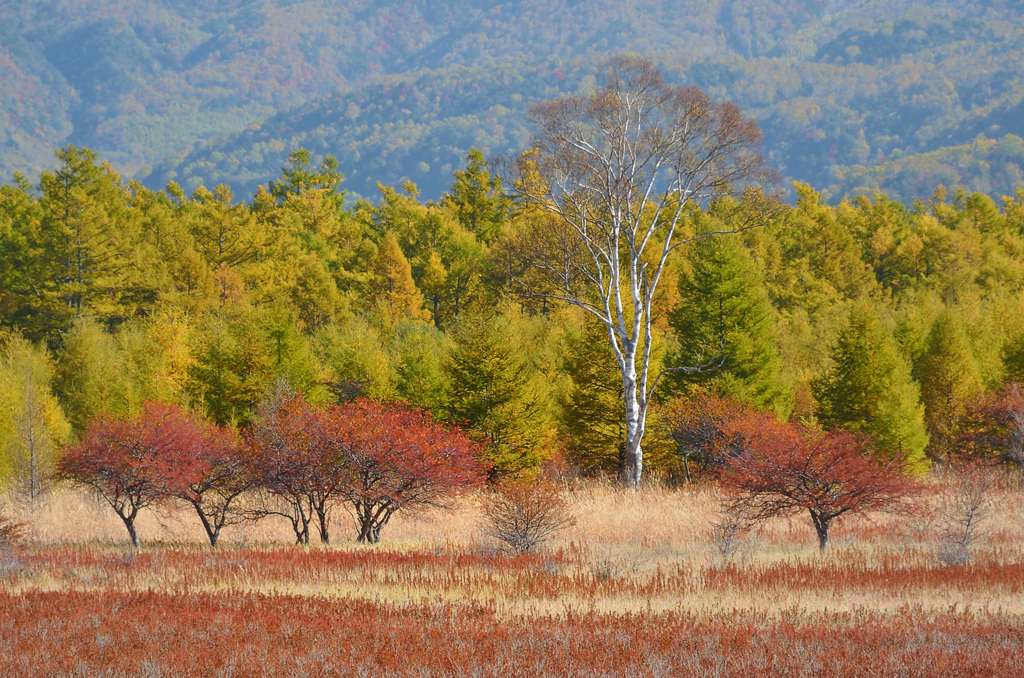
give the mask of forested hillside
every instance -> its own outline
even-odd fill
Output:
[[[355,2],[236,0],[197,5],[173,0],[51,0],[37,3],[9,3],[0,9],[0,170],[37,176],[41,168],[53,168],[52,149],[70,143],[95,148],[121,171],[159,189],[173,178],[187,191],[224,182],[245,198],[276,175],[291,150],[303,146],[338,157],[350,191],[376,199],[375,181],[414,180],[428,199],[443,193],[451,171],[472,145],[492,153],[521,148],[528,103],[588,86],[597,61],[625,50],[653,55],[676,82],[696,83],[718,97],[734,100],[762,121],[767,156],[785,178],[809,182],[838,196],[883,190],[898,200],[926,199],[937,182],[991,194],[1012,194],[1022,175],[1024,24],[1019,5],[1008,0],[963,2],[796,0],[622,3],[449,1]]]

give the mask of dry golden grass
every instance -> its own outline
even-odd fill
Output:
[[[92,493],[73,487],[60,487],[33,506],[14,501],[4,502],[3,514],[25,525],[26,535],[31,542],[39,544],[69,544],[108,543],[117,544],[127,541],[127,532],[121,520],[108,505]],[[385,540],[397,543],[443,544],[447,542],[465,544],[474,543],[478,533],[479,515],[474,498],[468,497],[454,504],[449,511],[433,510],[395,517],[384,530]],[[135,522],[143,544],[207,544],[207,538],[191,507],[171,505],[142,511]],[[285,518],[269,517],[257,522],[250,522],[226,527],[221,540],[226,544],[292,544],[295,536]],[[339,543],[350,541],[355,535],[354,523],[344,509],[336,508],[333,518],[332,531]]]
[[[714,551],[710,543],[711,527],[719,517],[722,498],[713,484],[671,489],[652,485],[633,492],[608,481],[586,480],[567,483],[564,492],[577,523],[550,542],[549,549],[583,546],[590,551],[673,560],[709,557]],[[113,511],[95,495],[77,488],[60,487],[33,507],[14,501],[0,501],[0,513],[24,524],[28,540],[37,544],[121,543],[126,540],[126,529]],[[482,518],[477,497],[470,494],[455,501],[450,508],[397,514],[381,534],[386,544],[479,547],[487,543],[481,529]],[[918,502],[918,516],[871,515],[846,517],[833,528],[832,545],[839,551],[855,545],[859,548],[920,545],[933,536],[941,486],[936,482]],[[749,549],[746,555],[764,559],[817,556],[817,548],[808,517],[802,514],[767,522],[756,530],[757,548]],[[206,537],[190,507],[168,506],[142,512],[136,522],[143,543],[205,544]],[[994,489],[992,518],[985,527],[985,543],[1011,545],[1024,541],[1024,489],[1006,486]],[[260,521],[226,527],[222,540],[228,544],[291,544],[295,537],[284,518],[269,517]],[[339,545],[353,541],[356,524],[343,508],[335,509],[331,534]]]
[[[933,495],[923,499],[918,517],[868,515],[837,523],[828,555],[820,555],[807,517],[800,515],[763,524],[728,564],[713,547],[710,528],[719,515],[720,499],[713,486],[674,489],[651,486],[634,493],[610,483],[587,481],[566,486],[565,492],[577,522],[546,546],[546,554],[525,568],[495,571],[490,559],[496,546],[483,535],[477,498],[465,496],[452,508],[396,517],[382,534],[385,543],[374,547],[355,545],[352,519],[339,510],[332,529],[336,544],[294,550],[291,529],[281,518],[226,529],[221,554],[252,554],[256,564],[278,552],[337,554],[349,559],[336,567],[302,565],[296,572],[253,565],[221,579],[215,566],[188,554],[205,557],[205,536],[191,513],[185,508],[145,513],[138,522],[146,564],[122,572],[113,566],[127,549],[126,531],[113,511],[87,493],[63,488],[33,510],[8,506],[6,514],[25,523],[30,547],[44,554],[36,570],[0,587],[18,591],[88,589],[179,591],[183,588],[362,598],[400,603],[440,599],[491,605],[507,613],[562,614],[568,610],[606,612],[749,610],[767,613],[872,611],[892,614],[909,606],[924,610],[997,610],[1014,615],[1024,614],[1018,571],[1024,561],[1024,491],[1002,487],[995,492],[993,516],[969,566],[944,568],[935,563],[935,515],[939,499]],[[404,553],[425,555],[426,561],[389,567],[359,558]],[[64,568],[55,563],[73,553],[94,553],[104,554]],[[469,553],[458,567],[443,559]],[[534,583],[522,585],[524,575]]]

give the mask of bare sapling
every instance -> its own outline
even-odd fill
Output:
[[[486,520],[485,533],[500,542],[515,554],[520,555],[532,552],[560,531],[575,524],[569,505],[562,496],[558,485],[551,480],[541,479],[530,482],[522,480],[508,479],[497,485],[483,497],[483,510]]]
[[[24,525],[12,519],[6,517],[0,513],[0,550],[4,550],[9,548],[21,540],[24,536]]]
[[[750,547],[752,539],[750,535],[752,524],[740,510],[731,502],[726,502],[720,511],[717,518],[711,525],[711,542],[722,565],[727,565],[736,554],[744,552]]]
[[[26,380],[21,408],[14,417],[15,434],[9,442],[11,447],[9,453],[13,463],[13,475],[11,487],[13,497],[34,510],[52,488],[52,465],[56,450],[56,445],[52,434],[47,424],[46,413],[42,397],[31,378]]]
[[[2,512],[4,506],[0,505],[0,581],[9,581],[25,570],[26,565],[23,559],[11,548],[23,540],[25,536],[25,525],[5,516]]]
[[[948,477],[948,485],[942,494],[942,501],[938,519],[938,536],[935,555],[938,562],[945,566],[961,565],[971,562],[977,544],[988,536],[986,525],[991,518],[994,509],[993,494],[996,483],[995,475],[991,470],[977,467],[961,466],[952,469]]]

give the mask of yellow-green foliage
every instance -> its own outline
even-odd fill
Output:
[[[619,374],[604,331],[551,300],[512,296],[512,276],[529,279],[529,262],[517,258],[523,240],[543,215],[515,210],[476,153],[441,203],[424,202],[411,181],[399,189],[380,185],[381,201],[346,204],[328,159],[312,171],[312,158],[297,152],[280,181],[242,202],[224,187],[151,191],[122,179],[90,151],[69,147],[59,152],[59,171],[45,176],[37,191],[22,180],[0,190],[0,326],[18,330],[53,366],[52,391],[76,434],[99,414],[131,414],[152,399],[198,408],[222,422],[246,423],[253,407],[281,377],[319,403],[362,395],[384,400],[403,400],[457,423],[473,421],[507,471],[536,464],[545,455],[556,419],[568,449],[581,463],[613,471],[620,432]],[[949,425],[969,401],[1024,371],[1024,192],[998,203],[983,195],[937,189],[931,201],[908,207],[879,195],[830,205],[820,190],[798,183],[796,206],[784,208],[763,227],[673,252],[654,302],[652,354],[656,363],[689,364],[726,343],[724,369],[674,386],[709,388],[805,421],[871,432],[884,449],[918,452],[924,447],[923,406],[936,452],[958,433]],[[687,234],[739,225],[744,207],[724,200],[686,223]],[[954,363],[965,366],[951,406],[942,373]],[[947,315],[963,326],[940,341],[936,324]],[[507,403],[486,389],[488,378],[513,396]],[[852,376],[863,386],[861,395],[842,394]],[[474,317],[494,324],[473,339]],[[850,323],[852,308],[864,322]]]
[[[503,316],[480,316],[462,317],[455,334],[453,347],[444,365],[448,385],[444,408],[446,419],[454,424],[467,426],[485,448],[496,475],[501,476],[533,472],[543,460],[550,435],[544,389],[537,383],[540,377],[526,359],[514,324]]]
[[[51,388],[53,365],[45,350],[32,344],[17,334],[9,334],[0,341],[0,485],[10,488],[34,498],[40,491],[58,448],[69,439],[71,428]]]

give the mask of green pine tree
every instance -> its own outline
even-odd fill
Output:
[[[444,335],[433,326],[405,320],[396,326],[392,348],[397,382],[397,396],[414,407],[435,412],[440,411],[444,399],[445,379],[443,368]]]
[[[697,241],[690,256],[691,270],[682,274],[679,280],[680,304],[670,317],[670,324],[676,335],[679,347],[667,361],[669,367],[691,367],[711,363],[707,371],[692,373],[681,371],[670,373],[669,390],[688,390],[693,386],[710,387],[722,395],[761,408],[770,408],[780,412],[786,410],[788,399],[779,378],[779,360],[776,339],[776,318],[757,267],[738,238],[712,237]]]
[[[585,316],[580,330],[566,334],[561,369],[569,379],[558,397],[560,430],[568,436],[568,452],[574,463],[584,470],[599,470],[620,475],[625,468],[625,425],[623,421],[623,385],[619,371],[607,369],[615,360],[607,336],[607,329],[595,320]]]
[[[344,202],[345,191],[338,189],[344,180],[344,175],[339,171],[336,157],[326,154],[317,168],[311,168],[312,154],[306,148],[299,148],[289,154],[288,165],[282,168],[282,179],[270,181],[269,194],[279,202],[283,203],[291,196],[296,196],[308,191],[322,192],[329,196],[335,211],[340,210]]]
[[[501,317],[462,317],[455,333],[455,346],[445,362],[444,369],[448,382],[445,410],[446,419],[454,424],[465,426],[487,447],[495,478],[534,471],[543,459],[548,432],[538,391],[510,332],[510,324]]]
[[[36,254],[41,265],[33,269],[41,276],[32,283],[37,299],[36,320],[51,330],[66,330],[75,317],[94,316],[111,326],[135,315],[139,302],[152,298],[151,281],[142,279],[136,274],[138,267],[133,259],[140,237],[138,225],[127,203],[127,193],[118,175],[107,165],[97,165],[97,154],[89,150],[68,146],[56,152],[60,166],[54,173],[44,172],[40,180],[41,197],[39,202],[42,213],[36,229],[28,238],[39,248]]]
[[[121,359],[116,340],[91,318],[83,317],[76,320],[63,338],[63,344],[57,355],[54,383],[54,390],[58,397],[75,434],[81,434],[94,418],[101,415],[127,415],[124,383],[119,365]]]
[[[950,454],[960,432],[961,422],[970,400],[982,391],[982,381],[964,324],[956,314],[946,310],[936,318],[929,333],[926,351],[917,364],[915,374],[921,386],[921,395],[925,410],[925,419],[930,439],[929,449],[933,457],[942,459]]]
[[[467,165],[465,170],[455,170],[454,175],[455,180],[449,191],[442,199],[442,204],[454,211],[462,227],[487,244],[500,234],[512,206],[512,199],[503,191],[500,179],[489,172],[482,151],[472,147],[467,156]]]
[[[818,403],[818,420],[827,430],[842,427],[870,435],[877,450],[882,454],[904,456],[908,464],[924,469],[924,452],[928,439],[918,385],[913,379],[909,365],[899,353],[892,335],[879,319],[873,308],[860,303],[851,310],[848,323],[840,333],[831,351],[833,368],[812,383],[812,391]]]
[[[248,423],[259,401],[275,381],[275,357],[273,348],[260,330],[257,320],[250,314],[234,309],[210,315],[195,329],[192,351],[197,360],[189,368],[187,388],[195,403],[202,403],[208,415],[220,424],[243,426]]]
[[[392,400],[397,397],[398,377],[390,355],[378,329],[364,317],[359,316],[344,324],[329,325],[317,331],[313,341],[315,355],[324,366],[327,373],[326,384],[334,392],[335,401],[344,402],[363,395],[382,401]]]

